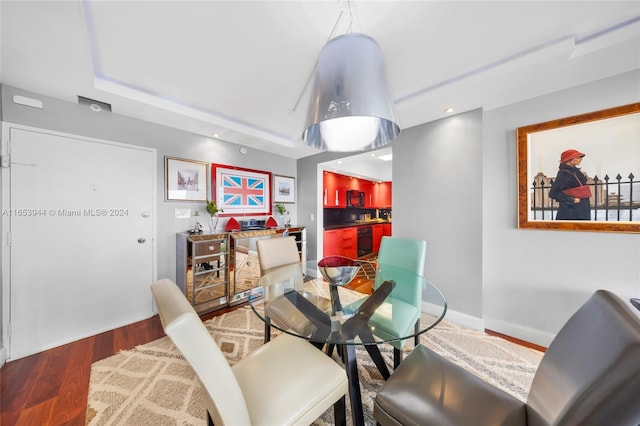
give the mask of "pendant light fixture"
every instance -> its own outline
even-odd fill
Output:
[[[374,149],[384,145],[396,138],[400,131],[395,115],[393,104],[390,97],[384,70],[382,54],[376,41],[367,35],[356,33],[348,33],[336,37],[328,41],[319,55],[305,128],[302,137],[306,144],[322,150],[346,152]]]

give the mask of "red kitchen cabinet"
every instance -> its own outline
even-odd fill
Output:
[[[355,177],[349,176],[345,176],[345,188],[349,190],[353,190],[360,191],[360,186],[361,180]]]
[[[384,229],[384,224],[378,224],[372,226],[372,241],[373,239],[372,249],[373,253],[378,253],[379,251],[382,235],[383,237]]]
[[[364,193],[364,200],[366,208],[373,208],[375,207],[373,194],[373,190],[375,185],[374,182],[366,180],[360,180],[360,191]]]
[[[324,232],[324,240],[323,257],[334,255],[340,255],[341,251],[341,245],[340,230],[328,230]]]
[[[324,172],[323,177],[323,206],[328,207],[346,207],[346,193],[340,196],[341,192],[345,193],[344,186],[344,180],[342,175],[329,172]]]
[[[391,204],[392,196],[392,186],[391,182],[382,182],[373,184],[372,193],[372,197],[373,201],[372,203],[373,207],[380,208],[389,208],[393,205]]]
[[[360,191],[364,193],[364,208],[391,208],[391,182],[376,183],[367,179],[363,179],[331,172],[325,171],[323,175],[323,206],[331,208],[343,208],[347,207],[347,201],[346,196],[348,190]]]
[[[343,256],[353,259],[357,258],[357,227],[351,227],[349,228],[342,228],[342,244]]]
[[[391,236],[392,234],[392,224],[390,223],[386,223],[384,224],[383,225],[383,236]]]
[[[356,227],[349,227],[347,228],[343,228],[324,231],[324,246],[323,255],[325,256],[338,255],[354,259],[357,258],[357,232]]]
[[[347,207],[346,192],[348,189],[352,189],[352,186],[357,186],[357,184],[352,182],[352,178],[349,176],[339,174],[325,171],[323,175],[323,207],[337,207],[342,208]]]

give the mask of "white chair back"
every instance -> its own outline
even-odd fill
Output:
[[[270,271],[271,269],[282,266],[300,262],[300,258],[295,238],[296,237],[290,236],[288,237],[281,237],[259,240],[256,243],[261,271],[263,275]]]
[[[152,284],[151,288],[165,332],[197,374],[198,378],[204,389],[206,407],[215,425],[247,425],[252,424],[242,391],[230,366],[224,355],[194,310],[178,287],[170,280],[164,279]]]

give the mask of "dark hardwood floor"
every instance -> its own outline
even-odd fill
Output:
[[[142,321],[7,363],[0,370],[0,425],[13,426],[41,426],[45,425],[58,426],[84,425],[85,421],[91,365],[95,362],[136,346],[150,342],[165,335],[158,316]],[[224,309],[202,316],[203,320],[225,313],[232,309]]]

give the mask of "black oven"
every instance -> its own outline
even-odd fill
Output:
[[[358,258],[372,253],[372,245],[373,241],[372,236],[372,226],[360,226],[357,230],[357,252]]]

